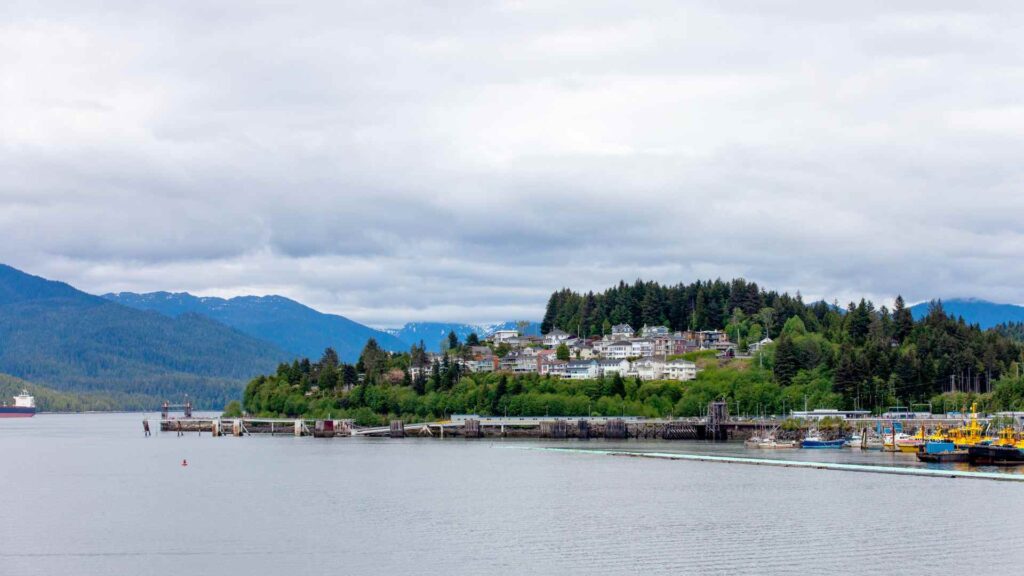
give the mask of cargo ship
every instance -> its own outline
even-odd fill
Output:
[[[23,390],[21,394],[14,397],[14,405],[9,405],[6,403],[0,406],[0,418],[29,417],[33,417],[36,411],[35,404],[35,400],[33,396],[29,395],[27,391]]]

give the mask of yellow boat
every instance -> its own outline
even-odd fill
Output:
[[[984,428],[977,420],[976,404],[972,404],[970,416],[968,423],[963,426],[948,430],[948,436],[949,440],[953,441],[957,448],[965,448],[969,446],[979,444],[986,441],[994,441],[997,439],[984,435]]]

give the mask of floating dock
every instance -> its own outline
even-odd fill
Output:
[[[1009,474],[992,472],[949,470],[857,464],[754,458],[697,454],[682,454],[678,453],[570,448],[519,446],[509,446],[505,448],[528,450],[597,455],[620,456],[704,462],[799,468],[883,474],[951,478],[962,478],[1020,482],[1024,482],[1024,474]]]

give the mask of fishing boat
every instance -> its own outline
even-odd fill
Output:
[[[778,440],[774,438],[769,438],[764,440],[757,445],[757,448],[762,449],[794,449],[798,447],[796,441],[790,440]]]
[[[925,441],[923,437],[910,435],[901,432],[886,437],[883,442],[885,450],[890,452],[917,453],[923,445]]]
[[[804,438],[801,444],[801,448],[806,449],[842,449],[846,440],[842,438],[835,440],[825,440],[815,433]]]
[[[844,447],[859,449],[862,447],[863,439],[860,434],[854,433],[844,441]]]

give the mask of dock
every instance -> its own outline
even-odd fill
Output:
[[[887,466],[863,464],[756,458],[675,453],[552,447],[520,446],[508,446],[505,448],[514,449],[611,456],[621,456],[686,461],[738,464],[795,468],[807,468],[825,470],[882,474],[950,478],[978,479],[1017,482],[1024,482],[1024,474],[1011,474],[992,472]]]
[[[214,437],[231,436],[274,435],[307,436],[325,438],[358,437],[377,437],[394,438],[417,437],[450,438],[458,437],[471,438],[506,437],[547,438],[677,439],[696,440],[715,439],[704,419],[649,419],[626,417],[456,417],[442,421],[411,423],[395,420],[384,426],[359,426],[350,420],[326,420],[271,418],[169,417],[160,421],[160,431],[180,434],[191,433],[208,433]]]

